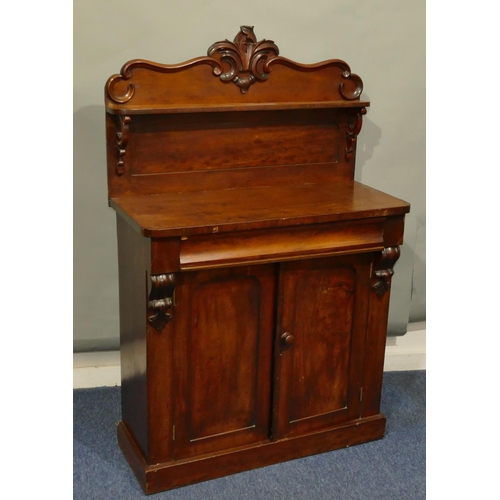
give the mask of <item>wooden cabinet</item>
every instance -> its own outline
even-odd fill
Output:
[[[368,102],[360,100],[362,82],[343,61],[331,60],[313,65],[302,65],[281,57],[273,41],[257,42],[252,28],[243,26],[233,42],[216,42],[206,55],[179,65],[161,65],[147,61],[130,61],[105,84],[109,204],[117,213],[120,292],[120,324],[122,387],[122,420],[118,425],[118,441],[130,465],[147,494],[383,437],[386,417],[379,412],[391,277],[403,236],[404,220],[409,204],[354,181],[356,143]]]

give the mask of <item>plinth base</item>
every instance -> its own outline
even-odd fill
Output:
[[[234,448],[220,452],[191,458],[148,465],[133,437],[123,422],[119,422],[117,431],[119,444],[129,464],[146,494],[155,493],[216,478],[315,454],[322,453],[382,438],[384,434],[386,419],[382,413],[374,416],[353,421],[324,431],[276,441],[269,441],[250,446]]]

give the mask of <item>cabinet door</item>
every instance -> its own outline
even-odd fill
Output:
[[[286,263],[281,266],[279,289],[278,319],[275,350],[275,368],[273,422],[273,435],[275,439],[311,432],[359,417],[362,373],[369,292],[370,255],[351,256]]]
[[[180,275],[180,282],[176,289],[175,306],[177,317],[174,345],[175,370],[174,455],[178,459],[269,439],[270,431],[273,332],[275,321],[277,265],[265,265],[187,273]]]

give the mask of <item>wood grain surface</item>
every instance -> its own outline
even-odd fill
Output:
[[[247,229],[254,229],[357,219],[406,214],[410,204],[353,180],[340,183],[303,185],[299,186],[272,186],[260,188],[216,190],[148,196],[131,196],[112,199],[111,206],[132,223],[144,236],[155,237],[181,236],[195,234],[206,234]]]

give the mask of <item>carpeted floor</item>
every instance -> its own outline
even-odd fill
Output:
[[[404,372],[385,372],[384,377],[382,411],[387,417],[386,436],[382,440],[279,464],[153,495],[146,497],[121,453],[116,441],[116,424],[120,419],[120,387],[74,390],[74,500],[123,500],[149,498],[156,500],[296,500],[358,500],[425,499],[425,460],[426,454],[425,435],[425,371]]]

